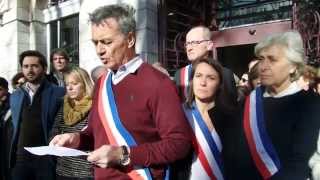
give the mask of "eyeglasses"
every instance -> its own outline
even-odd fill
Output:
[[[198,45],[204,42],[210,41],[212,40],[200,40],[198,41],[187,41],[184,45],[185,47],[190,46]]]

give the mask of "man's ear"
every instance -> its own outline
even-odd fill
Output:
[[[214,45],[212,40],[211,40],[207,42],[207,50],[210,51],[213,49]]]
[[[128,48],[130,48],[134,47],[135,43],[135,34],[133,32],[129,32],[128,35],[127,42],[128,40]]]

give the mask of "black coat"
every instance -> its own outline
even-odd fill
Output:
[[[0,153],[0,178],[1,180],[5,180],[8,179],[9,175],[8,160],[8,155],[10,138],[9,134],[12,129],[11,128],[10,124],[10,120],[7,120],[11,117],[7,115],[10,107],[9,103],[10,95],[9,93],[5,102],[4,102],[0,108],[0,140],[1,144]]]
[[[319,107],[320,103],[319,97],[303,91],[291,95],[278,98],[267,97],[263,99],[264,118],[267,132],[278,155],[281,165],[280,170],[269,179],[274,180],[305,180],[310,174],[310,170],[308,166],[308,161],[316,149],[319,132],[320,123],[319,119],[320,115]],[[227,180],[258,180],[262,178],[258,171],[250,154],[248,144],[245,138],[243,127],[242,112],[237,121],[232,122],[221,119],[216,119],[216,128],[219,133],[223,147],[223,154],[224,168]]]
[[[219,106],[215,106],[215,107],[211,109],[208,111],[210,118],[212,121],[214,127],[218,126],[220,127],[224,126],[224,128],[228,128],[228,125],[230,125],[234,123],[239,114],[237,110],[235,108],[231,113],[230,111],[226,111],[226,109],[222,108]],[[183,159],[176,162],[171,165],[170,178],[170,179],[175,180],[185,180],[189,179],[190,175],[192,162],[193,154],[193,149],[191,149],[188,155]],[[217,133],[218,135],[223,134],[224,130],[220,128],[216,128]],[[191,129],[190,128],[190,133],[193,133]],[[228,123],[223,123],[226,122]],[[223,141],[222,144],[223,146]],[[223,149],[224,151],[224,146]]]

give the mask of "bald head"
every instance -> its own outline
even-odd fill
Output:
[[[209,51],[211,51],[213,47],[213,44],[211,40],[211,34],[210,30],[206,27],[202,26],[198,26],[193,28],[187,33],[186,38],[186,50],[189,61],[193,62],[194,61],[204,58],[208,57],[209,55]]]
[[[199,39],[200,38],[207,39],[211,39],[212,34],[209,28],[208,28],[204,26],[197,26],[192,28],[188,31],[187,35],[188,37],[188,33],[190,37],[190,34],[198,34]]]

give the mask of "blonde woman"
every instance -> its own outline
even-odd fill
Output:
[[[76,67],[71,70],[65,74],[66,91],[68,91],[64,97],[64,102],[62,107],[56,116],[55,123],[53,128],[52,137],[58,134],[65,133],[78,132],[85,128],[88,122],[88,115],[91,108],[92,103],[92,99],[91,94],[92,94],[93,84],[88,74],[85,70],[81,68]],[[89,162],[86,161],[85,158],[77,157],[58,157],[57,160],[56,175],[57,180],[70,180],[79,179],[84,180],[93,179],[93,171],[92,167]]]

